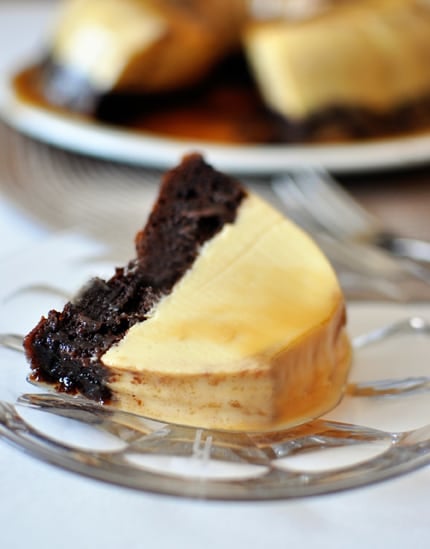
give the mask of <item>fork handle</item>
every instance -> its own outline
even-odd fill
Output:
[[[411,260],[430,264],[430,242],[424,240],[404,237],[391,233],[386,232],[378,234],[378,235],[375,239],[375,244],[393,254]]]

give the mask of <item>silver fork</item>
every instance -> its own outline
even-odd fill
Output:
[[[328,173],[310,168],[276,177],[272,182],[273,191],[279,199],[285,213],[294,221],[312,235],[331,261],[338,274],[345,293],[349,299],[378,298],[400,301],[430,300],[430,270],[427,265],[389,252],[381,246],[376,245],[376,236],[370,236],[378,234],[372,216],[355,203],[353,199],[337,185],[330,182]],[[428,244],[430,253],[430,243],[422,242],[423,246]]]
[[[430,262],[430,241],[404,237],[384,228],[379,221],[361,206],[342,186],[338,184],[330,174],[322,168],[304,168],[304,169],[277,177],[273,182],[273,187],[276,193],[288,206],[289,210],[301,215],[305,210],[312,219],[316,230],[322,231],[334,238],[349,241],[372,245],[383,249],[391,254],[417,261]]]

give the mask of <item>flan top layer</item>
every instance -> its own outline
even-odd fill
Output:
[[[116,407],[166,422],[205,428],[242,431],[269,431],[299,424],[319,416],[335,406],[342,396],[349,368],[351,351],[345,328],[345,305],[335,274],[323,254],[306,234],[256,195],[250,193],[241,203],[234,223],[228,224],[203,245],[197,258],[169,294],[164,296],[148,314],[145,321],[137,323],[100,358],[111,371],[110,383]]]
[[[103,362],[111,367],[150,372],[166,375],[173,372],[185,375],[223,373],[270,370],[272,358],[292,346],[317,326],[326,324],[343,301],[335,274],[330,264],[309,236],[255,194],[250,194],[241,202],[235,222],[225,224],[221,231],[203,245],[197,258],[175,286],[174,291],[160,300],[145,320],[132,327],[123,338],[102,357]]]

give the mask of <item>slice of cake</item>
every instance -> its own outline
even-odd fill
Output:
[[[266,104],[292,125],[301,125],[311,131],[313,126],[343,124],[347,133],[369,135],[385,128],[385,132],[408,127],[408,119],[423,102],[429,105],[430,89],[430,3],[417,0],[360,0],[333,2],[333,7],[314,17],[297,21],[282,16],[282,11],[275,17],[253,22],[247,27],[243,42],[250,65]]]
[[[45,92],[54,104],[62,104],[76,110],[92,110],[91,102],[108,92],[161,93],[193,85],[209,72],[216,62],[239,44],[238,26],[246,14],[242,3],[233,2],[230,6],[229,0],[189,0],[185,2],[173,0],[65,0],[59,12],[50,42],[49,63],[45,68]]]
[[[136,237],[137,257],[107,281],[97,279],[90,282],[62,312],[51,311],[25,339],[25,349],[31,364],[33,381],[55,385],[61,391],[80,393],[99,402],[163,421],[208,428],[253,431],[272,430],[297,424],[320,415],[335,406],[341,397],[349,367],[351,351],[345,328],[344,299],[331,266],[312,240],[297,227],[257,196],[244,190],[237,181],[214,170],[198,155],[190,155],[176,168],[166,174],[158,198],[146,226]]]

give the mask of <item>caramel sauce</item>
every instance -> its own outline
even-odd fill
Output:
[[[47,108],[55,108],[46,99],[36,83],[38,80],[39,69],[37,65],[26,68],[15,75],[12,82],[13,88],[19,99],[36,106]]]
[[[133,97],[131,108],[127,97],[114,94],[105,98],[108,106],[104,107],[101,115],[77,113],[68,108],[50,102],[44,93],[43,78],[43,65],[33,65],[16,74],[12,83],[15,93],[21,101],[39,108],[89,122],[113,124],[133,131],[157,134],[170,137],[195,139],[221,143],[267,143],[279,141],[274,115],[268,111],[241,66],[232,78],[231,69],[221,71],[223,80],[219,74],[196,88],[180,92],[168,94],[159,98],[141,96],[141,101],[136,100],[138,96]]]
[[[95,107],[94,111],[83,112],[47,99],[45,86],[48,81],[46,74],[47,61],[27,67],[15,75],[12,83],[15,93],[20,100],[37,108],[60,114],[71,119],[117,127],[134,132],[173,138],[198,140],[222,144],[247,144],[304,143],[335,144],[409,137],[413,135],[427,134],[430,129],[430,97],[421,98],[382,116],[362,109],[335,105],[313,115],[307,121],[291,121],[273,113],[266,107],[255,86],[242,57],[234,56],[220,66],[206,80],[195,87],[158,96],[113,93],[99,96],[93,92]]]

